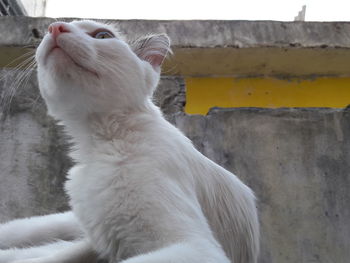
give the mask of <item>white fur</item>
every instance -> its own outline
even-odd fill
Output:
[[[237,177],[208,159],[196,150],[191,143],[180,131],[165,120],[159,110],[151,101],[151,96],[159,81],[160,65],[169,50],[169,39],[164,35],[151,35],[128,44],[111,27],[91,21],[81,21],[64,24],[70,32],[59,35],[56,43],[61,47],[50,53],[54,43],[50,34],[46,35],[37,51],[38,73],[40,91],[48,106],[49,114],[61,121],[74,143],[74,151],[70,154],[77,164],[69,172],[66,188],[74,214],[81,224],[86,237],[82,244],[53,251],[51,255],[25,261],[34,263],[63,262],[79,262],[96,251],[101,258],[106,258],[111,262],[138,263],[227,263],[256,263],[259,250],[259,227],[254,194]],[[107,28],[115,33],[116,38],[106,39],[95,39],[87,35],[98,28]]]
[[[5,259],[5,261],[0,261],[1,262],[28,263],[93,263],[99,262],[96,254],[87,239],[83,239],[70,242],[64,241],[59,241],[55,243],[50,244],[38,247],[33,247],[19,250],[13,249],[6,251],[0,251],[1,260]],[[13,253],[6,253],[11,252]]]
[[[50,258],[52,260],[58,260],[58,262],[62,262],[62,250],[65,256],[68,256],[71,260],[73,257],[73,253],[78,254],[78,258],[82,257],[83,254],[87,254],[86,251],[82,252],[81,247],[85,246],[85,241],[81,240],[73,241],[65,241],[61,240],[63,241],[58,241],[44,245],[40,246],[35,246],[18,249],[19,248],[13,248],[4,250],[0,250],[0,261],[1,263],[22,261],[31,260],[37,261],[38,259],[42,260]],[[83,263],[96,263],[96,255],[92,252],[90,256],[91,261]],[[92,251],[91,246],[87,250]],[[72,251],[69,256],[68,255],[69,251]],[[76,263],[79,261],[70,261]],[[58,257],[54,256],[59,253]],[[74,257],[77,258],[77,256]]]
[[[53,215],[30,217],[32,218],[17,219],[0,225],[0,249],[7,249],[13,247],[17,247],[17,248],[41,245],[59,240],[65,240],[67,241],[76,239],[83,236],[81,228],[76,218],[72,212],[65,212],[67,213],[51,214]]]

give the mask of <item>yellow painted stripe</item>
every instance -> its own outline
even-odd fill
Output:
[[[350,104],[350,78],[319,78],[312,80],[303,80],[299,79],[291,80],[285,80],[269,78],[186,78],[186,106],[185,111],[189,114],[206,114],[211,107],[259,107],[266,108],[289,107],[319,107],[344,108]]]

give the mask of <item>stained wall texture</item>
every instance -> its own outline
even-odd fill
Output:
[[[261,263],[290,263],[301,262],[344,263],[349,262],[350,228],[350,175],[350,153],[350,111],[323,109],[265,109],[243,108],[241,109],[214,109],[206,116],[187,116],[181,113],[175,117],[175,122],[194,142],[198,149],[210,158],[236,174],[255,191],[259,200],[260,219],[262,226],[262,246]]]

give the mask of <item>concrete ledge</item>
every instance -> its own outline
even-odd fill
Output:
[[[133,38],[151,32],[165,32],[171,36],[174,56],[167,61],[164,70],[164,74],[169,75],[198,76],[248,76],[252,75],[277,76],[305,76],[316,75],[339,76],[350,76],[350,22],[286,22],[264,21],[161,21],[139,20],[116,20],[107,22],[116,22],[122,32]],[[24,47],[35,47],[45,33],[48,25],[56,20],[48,18],[9,17],[0,17],[0,31],[2,35],[0,42],[0,67],[5,66],[19,55],[25,53]]]

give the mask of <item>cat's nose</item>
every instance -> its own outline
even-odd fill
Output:
[[[56,23],[52,23],[48,28],[49,33],[51,34],[54,39],[56,39],[58,35],[59,35],[66,32],[70,32],[66,23],[58,22],[54,22]]]

